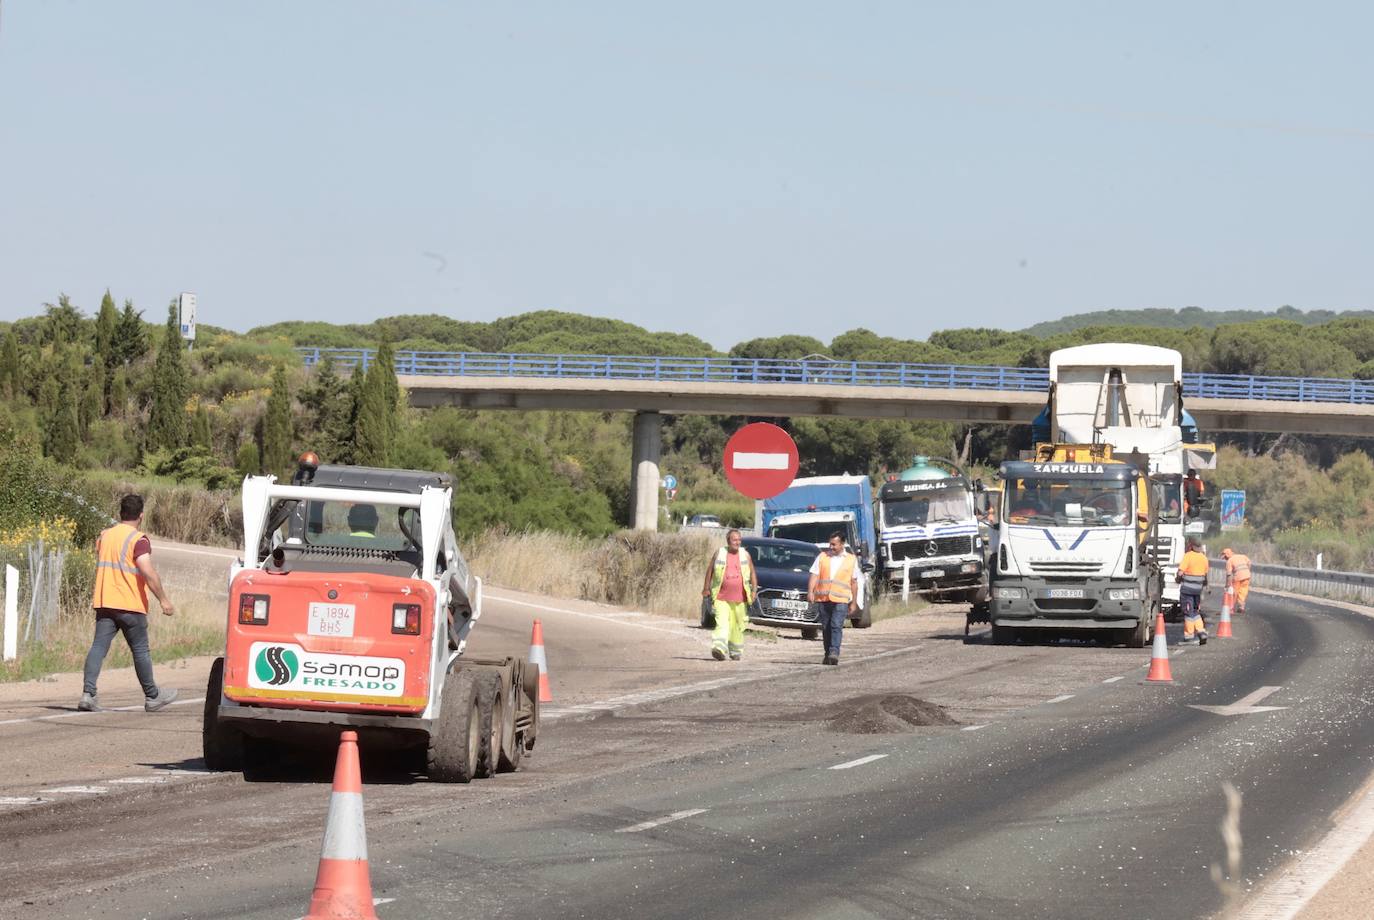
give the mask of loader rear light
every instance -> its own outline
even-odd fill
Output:
[[[393,608],[392,634],[420,635],[421,615],[421,606],[417,604],[395,604]]]
[[[241,625],[267,625],[269,618],[269,597],[265,595],[243,594],[239,598],[238,621]]]

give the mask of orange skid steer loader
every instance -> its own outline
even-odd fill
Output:
[[[364,747],[392,749],[435,782],[461,782],[515,768],[534,746],[539,724],[538,667],[519,658],[486,660],[463,657],[468,635],[481,616],[481,585],[460,554],[451,524],[451,479],[440,473],[324,465],[308,452],[289,486],[270,476],[249,476],[243,483],[244,556],[231,567],[225,656],[214,663],[207,688],[203,729],[204,759],[209,770],[252,770],[275,759],[273,748],[314,744],[333,749],[341,729],[356,729]]]

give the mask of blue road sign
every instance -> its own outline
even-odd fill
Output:
[[[666,490],[672,491],[677,490],[678,482],[673,475],[667,475],[663,477],[662,484]]]
[[[1221,490],[1220,526],[1222,530],[1238,529],[1244,525],[1245,513],[1245,490]]]

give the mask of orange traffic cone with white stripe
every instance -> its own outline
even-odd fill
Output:
[[[1227,586],[1216,634],[1217,638],[1229,638],[1233,637],[1231,616],[1233,607],[1234,587]]]
[[[341,735],[321,857],[309,910],[304,920],[377,920],[371,889],[367,852],[357,735],[356,731],[344,731]]]
[[[535,619],[533,623],[532,637],[528,657],[528,662],[539,666],[538,702],[543,703],[548,703],[553,701],[549,679],[547,662],[542,631],[542,625],[540,619]]]
[[[1153,638],[1151,659],[1149,672],[1146,679],[1155,682],[1173,682],[1168,657],[1165,619],[1162,609],[1158,615]]]

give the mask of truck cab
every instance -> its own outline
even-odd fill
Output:
[[[1041,445],[1034,459],[1002,463],[999,473],[1003,488],[996,555],[992,573],[990,615],[995,643],[1012,642],[1026,630],[1048,630],[1106,637],[1141,648],[1150,638],[1161,590],[1159,571],[1144,551],[1153,535],[1148,478],[1133,464],[1114,459],[1110,445]]]
[[[974,488],[965,475],[953,464],[918,456],[911,467],[879,489],[878,520],[882,581],[888,590],[900,590],[905,598],[912,590],[923,595],[954,600],[971,600],[979,593],[984,577],[984,542],[975,511]]]

